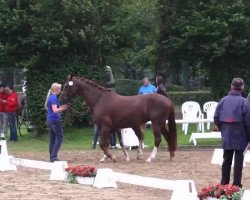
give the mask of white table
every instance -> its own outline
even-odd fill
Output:
[[[221,138],[221,132],[209,132],[205,133],[192,133],[190,138],[189,141],[189,142],[193,141],[193,144],[196,145],[197,145],[197,143],[196,139],[208,139],[219,138],[217,139]]]

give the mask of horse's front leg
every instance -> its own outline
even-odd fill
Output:
[[[103,150],[104,154],[103,158],[99,161],[102,162],[107,162],[105,161],[109,158],[114,162],[116,162],[116,158],[109,152],[110,136],[110,129],[106,128],[103,125],[101,129],[100,147]]]
[[[128,154],[124,146],[122,139],[121,133],[121,129],[118,129],[116,130],[120,145],[121,146],[123,151],[126,158],[126,161],[129,161],[130,159]]]

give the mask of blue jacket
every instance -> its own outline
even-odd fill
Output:
[[[140,87],[138,94],[145,94],[152,93],[156,93],[156,87],[153,85],[149,83],[148,85],[144,86],[144,85]]]
[[[250,112],[247,99],[244,98],[239,91],[231,90],[229,94],[221,99],[218,104],[215,113],[214,118],[214,122],[220,130],[222,135],[222,148],[229,150],[241,150],[245,149],[248,143],[247,131],[247,127],[250,127]]]

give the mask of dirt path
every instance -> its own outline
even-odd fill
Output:
[[[70,184],[65,182],[49,181],[50,171],[22,167],[18,167],[18,171],[8,171],[0,172],[0,200],[56,200],[86,200],[90,199],[97,200],[130,200],[137,199],[150,200],[154,199],[161,200],[167,200],[171,198],[171,191],[151,188],[122,183],[117,183],[118,189],[110,188],[99,189],[89,186],[74,184]],[[130,163],[125,161],[121,150],[112,150],[118,159],[116,163],[109,161],[106,163],[100,163],[99,161],[103,154],[100,150],[78,151],[60,151],[60,160],[67,160],[68,164],[73,166],[78,165],[91,165],[97,168],[110,168],[117,172],[120,172],[145,176],[173,180],[189,179],[194,180],[197,190],[206,185],[220,182],[220,166],[210,164],[213,153],[213,151],[177,151],[175,161],[169,162],[169,156],[164,149],[160,149],[157,158],[151,164],[145,161],[151,151],[144,151],[143,160],[136,160],[136,150],[130,151],[131,159]],[[15,153],[14,157],[38,160],[43,160],[47,161],[48,157],[47,153]],[[250,189],[250,169],[248,164],[243,171],[243,181],[244,188]]]

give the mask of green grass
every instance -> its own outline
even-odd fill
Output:
[[[64,130],[64,142],[62,145],[61,150],[79,150],[90,149],[92,145],[93,135],[93,127],[80,127],[82,128],[74,127],[65,127]],[[10,153],[15,152],[44,152],[48,151],[49,139],[49,135],[47,134],[40,138],[35,137],[32,133],[25,132],[22,137],[19,136],[19,142],[8,142],[8,150]],[[193,146],[193,144],[189,143],[189,139],[192,132],[197,132],[196,125],[192,124],[189,127],[188,133],[186,136],[181,130],[181,125],[177,125],[178,137],[178,146]],[[154,144],[154,140],[152,130],[151,128],[147,128],[144,135],[144,143],[150,147],[148,148],[152,148]],[[197,139],[198,145],[203,145],[207,146],[212,145],[220,145],[220,139]],[[161,146],[166,146],[166,142],[162,136],[162,141]],[[117,142],[118,144],[118,139]]]

